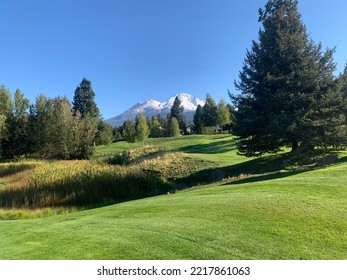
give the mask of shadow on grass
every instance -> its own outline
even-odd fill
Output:
[[[34,166],[30,164],[26,164],[24,163],[22,164],[10,163],[6,166],[1,166],[0,164],[0,177],[10,176],[13,175],[18,174],[24,171],[29,170],[34,168]]]
[[[338,160],[338,163],[346,163],[347,161],[347,156],[343,157]]]
[[[308,168],[306,169],[281,172],[269,173],[271,174],[257,175],[259,176],[252,174],[250,175],[254,175],[248,178],[241,179],[237,179],[234,181],[223,184],[224,185],[234,185],[241,184],[258,182],[272,180],[278,179],[282,179],[287,177],[296,175],[314,170],[314,168]]]
[[[191,174],[184,178],[177,180],[177,182],[187,187],[198,184],[212,183],[227,178],[231,179],[225,184],[239,184],[279,179],[299,174],[326,167],[327,166],[320,166],[313,162],[309,164],[297,164],[302,160],[302,156],[298,157],[288,153],[287,154],[275,155],[252,159],[248,161],[223,167],[220,167],[205,169],[195,173]],[[332,165],[347,162],[347,156],[340,159],[336,162],[328,165]]]
[[[282,170],[268,174],[261,175],[237,180],[233,182],[227,183],[224,185],[236,184],[240,184],[256,182],[271,180],[280,179],[299,174],[304,173],[315,170],[326,168],[327,166],[331,166],[342,163],[346,163],[347,161],[347,156],[337,159],[336,163],[333,163],[321,166],[317,165],[311,166],[301,167],[300,169],[292,170],[288,171]],[[255,175],[257,174],[252,174]]]
[[[178,151],[181,151],[187,153],[192,153],[211,154],[215,154],[229,152],[236,149],[236,140],[230,139],[230,135],[225,137],[221,137],[224,138],[228,137],[229,139],[228,140],[218,141],[206,144],[199,144],[187,146],[178,149]]]

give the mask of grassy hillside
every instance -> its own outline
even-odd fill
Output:
[[[190,154],[194,154],[202,158],[209,160],[224,161],[230,164],[230,161],[237,162],[242,162],[246,160],[245,158],[236,156],[236,141],[231,135],[191,135],[189,136],[185,136],[165,138],[150,138],[146,140],[146,144],[160,146],[168,150],[185,152]],[[121,152],[130,148],[138,147],[142,146],[142,142],[137,142],[132,144],[122,141],[106,146],[98,147],[96,151],[96,157],[104,155],[115,154],[113,153]]]
[[[174,139],[155,139],[153,144],[163,145],[168,149],[192,153],[195,157],[218,161],[222,162],[222,170],[228,178],[208,185],[203,185],[171,194],[162,195],[89,210],[36,219],[8,221],[0,221],[0,259],[347,259],[347,178],[345,158],[341,158],[336,164],[320,168],[281,169],[284,161],[289,167],[288,158],[275,157],[265,160],[243,158],[236,156],[235,150],[230,150],[235,144],[231,137],[219,136],[191,136]],[[129,145],[121,142],[99,149],[97,154],[119,152]]]

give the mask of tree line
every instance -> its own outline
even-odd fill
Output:
[[[13,97],[8,89],[3,85],[0,88],[0,157],[5,158],[12,158],[24,155],[29,155],[42,158],[71,159],[83,159],[88,158],[92,155],[94,145],[112,141],[112,128],[103,122],[100,116],[99,110],[94,100],[95,94],[91,86],[91,82],[84,78],[75,91],[72,104],[66,97],[47,98],[44,94],[40,94],[32,105],[29,101],[19,89],[16,90]]]
[[[198,105],[192,123],[188,124],[183,113],[184,109],[177,96],[169,113],[166,117],[155,115],[150,119],[146,118],[142,112],[137,116],[135,122],[128,120],[124,122],[123,126],[114,128],[102,119],[98,108],[95,102],[95,93],[89,80],[83,78],[82,82],[76,87],[72,103],[65,97],[59,96],[51,99],[42,94],[38,95],[34,103],[30,105],[30,102],[18,88],[13,95],[3,84],[0,88],[0,158],[14,158],[19,156],[28,155],[32,157],[51,159],[87,159],[91,157],[95,146],[108,144],[118,140],[125,140],[131,143],[138,140],[144,142],[146,138],[171,137],[176,137],[182,134],[201,133],[210,133],[209,127],[218,126],[230,130],[230,125],[232,121],[233,108],[222,99],[217,105],[210,94],[206,94],[206,101],[204,106]]]
[[[224,128],[230,132],[234,109],[222,99],[218,104],[216,103],[210,94],[206,94],[205,106],[198,105],[193,118],[193,123],[187,123],[186,119],[183,113],[184,109],[178,97],[176,97],[168,115],[164,117],[159,114],[154,115],[150,118],[146,118],[143,113],[138,114],[134,122],[131,120],[126,120],[122,126],[114,129],[114,136],[116,140],[125,140],[132,143],[138,140],[143,141],[147,138],[172,137],[176,137],[183,134],[192,134],[213,133],[216,128],[217,127],[222,133]]]

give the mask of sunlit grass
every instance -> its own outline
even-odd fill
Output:
[[[40,219],[12,222],[0,221],[0,258],[5,259],[183,259],[347,259],[347,219],[347,197],[345,168],[346,163],[338,165],[271,180],[259,180],[254,182],[215,184],[167,195],[138,200],[101,208]]]
[[[66,178],[70,172],[73,179],[80,178],[78,174],[88,174],[88,168],[113,168],[121,170],[135,168],[172,179],[176,184],[181,180],[195,184],[192,188],[171,192],[158,196],[130,201],[83,211],[78,208],[55,210],[49,207],[34,210],[19,208],[0,211],[0,219],[21,219],[16,221],[0,221],[0,259],[278,259],[347,259],[347,172],[346,152],[338,152],[338,160],[327,166],[318,166],[310,155],[310,165],[300,165],[308,159],[305,155],[296,156],[282,155],[253,159],[237,156],[235,148],[235,141],[231,136],[219,135],[215,136],[196,135],[185,137],[156,139],[147,142],[157,146],[154,152],[146,152],[141,148],[135,151],[131,159],[125,166],[108,166],[100,163],[104,158],[125,151],[127,143],[115,143],[107,147],[107,152],[102,158],[100,151],[105,152],[106,147],[100,147],[98,159],[94,161],[44,163],[40,166],[22,171],[47,181],[47,189]],[[215,170],[221,172],[224,178],[208,184],[210,175]],[[6,176],[2,190],[14,183],[12,175]],[[101,181],[93,181],[102,186]]]

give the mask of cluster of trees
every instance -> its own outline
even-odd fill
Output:
[[[131,120],[125,121],[122,127],[115,129],[114,134],[116,139],[123,139],[131,143],[135,142],[136,140],[143,141],[149,137],[153,138],[166,137],[176,137],[183,133],[187,132],[187,126],[180,100],[179,100],[177,96],[169,113],[165,119],[159,114],[154,116],[150,119],[146,118],[142,112],[136,118],[135,123]]]
[[[239,75],[239,80],[234,83],[241,95],[230,95],[235,107],[236,122],[232,131],[239,137],[238,148],[239,152],[246,156],[260,156],[266,153],[277,153],[283,146],[291,147],[293,151],[303,151],[319,147],[346,145],[347,107],[347,70],[337,78],[334,74],[336,64],[333,59],[334,49],[327,49],[323,52],[321,44],[315,44],[309,37],[298,10],[298,0],[269,0],[264,9],[259,10],[259,22],[263,24],[259,32],[259,42],[253,41],[251,49],[247,51],[243,68]]]
[[[223,132],[223,128],[228,128],[230,131],[232,121],[233,119],[234,111],[233,107],[226,103],[222,98],[218,104],[216,103],[210,94],[206,94],[206,100],[204,106],[198,105],[195,113],[193,118],[194,130],[195,133],[200,134],[206,132],[207,134],[210,128],[218,125]]]
[[[101,144],[112,141],[112,127],[104,123],[101,118],[99,111],[94,100],[95,94],[91,86],[91,82],[84,78],[75,91],[74,98],[72,103],[65,97],[48,98],[42,94],[37,97],[33,105],[29,101],[18,88],[15,92],[13,98],[9,90],[3,85],[0,88],[0,156],[6,158],[12,158],[23,155],[30,155],[45,158],[70,159],[79,159],[88,158],[92,155],[93,147],[96,143]]]
[[[152,138],[167,137],[176,137],[182,134],[186,134],[193,133],[200,134],[205,132],[208,133],[210,127],[220,126],[221,130],[224,128],[230,129],[234,109],[222,99],[217,105],[210,94],[206,94],[206,102],[204,106],[198,105],[198,106],[194,115],[193,124],[188,124],[183,113],[184,109],[178,97],[176,97],[168,115],[164,118],[160,114],[154,115],[151,119],[147,118],[141,112],[136,118],[135,123],[131,120],[125,121],[122,127],[114,128],[114,137],[117,141],[123,139],[131,143],[135,142],[136,140],[143,141],[148,137]]]

